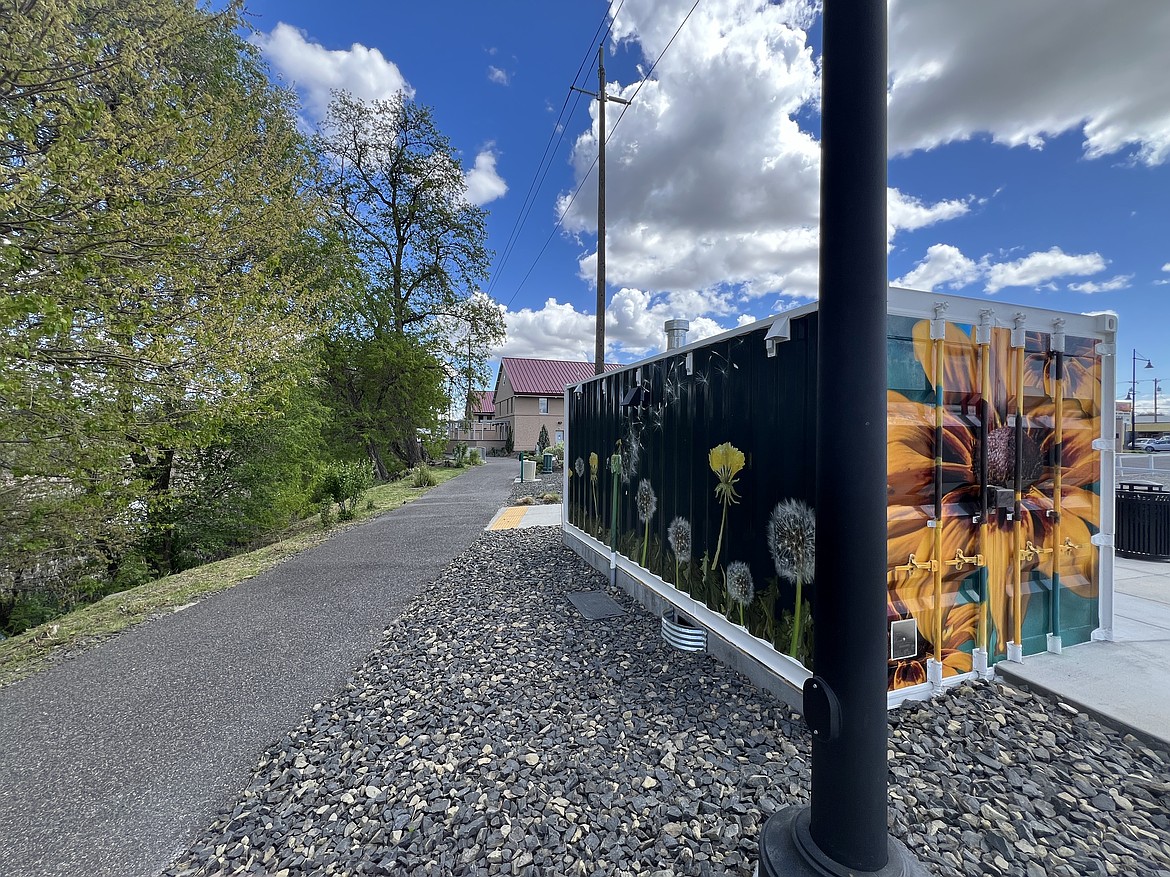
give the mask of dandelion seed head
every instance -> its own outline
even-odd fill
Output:
[[[771,514],[767,528],[767,540],[777,574],[783,578],[808,582],[813,579],[815,564],[815,516],[812,508],[800,500],[790,499],[778,503]]]
[[[574,467],[579,478],[584,476],[585,464],[583,458],[579,457],[575,460]]]
[[[657,499],[653,489],[648,479],[642,479],[639,484],[637,491],[635,500],[638,513],[640,520],[644,523],[648,523],[650,519],[655,513],[657,506]]]
[[[667,532],[669,545],[679,563],[689,563],[691,558],[692,544],[691,526],[687,520],[680,516],[674,518],[669,525]]]
[[[754,596],[754,586],[750,569],[745,562],[736,561],[729,564],[726,570],[726,585],[729,598],[739,606],[746,607],[751,603]]]

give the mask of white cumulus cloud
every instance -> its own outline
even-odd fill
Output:
[[[963,254],[958,248],[947,244],[936,244],[928,248],[925,258],[921,261],[907,274],[895,281],[895,285],[931,291],[939,287],[957,289],[976,281],[982,271],[977,263]]]
[[[1077,254],[1066,254],[1057,246],[1043,252],[1035,252],[1015,261],[987,265],[986,291],[993,293],[1007,287],[1035,287],[1057,278],[1068,276],[1090,275],[1104,270],[1106,262],[1099,253]]]
[[[477,154],[474,165],[471,169],[465,172],[465,181],[467,188],[467,198],[470,203],[480,206],[502,197],[508,190],[507,184],[497,171],[496,164],[497,158],[490,148],[481,151]]]
[[[954,199],[941,201],[934,204],[928,204],[913,196],[905,194],[896,188],[889,188],[887,194],[887,207],[888,237],[891,241],[899,230],[917,230],[944,221],[956,218],[969,212],[969,199],[963,200]]]
[[[401,90],[409,97],[413,97],[414,91],[396,65],[384,57],[380,50],[355,43],[347,50],[330,50],[318,43],[311,42],[304,31],[280,21],[269,34],[257,33],[252,38],[265,57],[284,78],[302,92],[307,110],[314,119],[320,119],[328,108],[331,90],[342,89],[364,100],[386,99]]]
[[[606,361],[630,361],[662,349],[665,344],[664,323],[671,319],[687,319],[690,323],[687,341],[696,341],[722,332],[726,328],[717,317],[726,319],[734,316],[733,323],[741,325],[752,320],[734,312],[730,293],[684,290],[655,294],[626,286],[614,294],[606,309]],[[518,311],[504,311],[508,339],[498,351],[500,355],[593,361],[594,352],[595,314],[577,310],[572,304],[549,297],[541,308],[523,308]]]
[[[889,142],[891,153],[913,151],[986,134],[999,143],[1041,148],[1046,140],[1068,131],[1082,132],[1085,155],[1091,158],[1131,152],[1137,160],[1155,166],[1170,157],[1170,77],[1156,72],[1165,69],[1170,36],[1170,4],[1162,0],[1127,0],[1116,5],[1099,0],[990,0],[958,4],[926,0],[890,0],[889,61],[890,65]]]
[[[1109,280],[1101,282],[1088,281],[1082,282],[1075,282],[1067,285],[1070,290],[1087,294],[1115,291],[1130,288],[1133,275],[1118,275]]]
[[[510,82],[510,77],[507,71],[490,64],[487,71],[487,76],[490,81],[497,84],[507,86]]]
[[[820,146],[817,140],[797,123],[801,113],[815,111],[819,98],[819,73],[806,36],[817,9],[805,0],[709,0],[697,7],[664,56],[663,51],[692,4],[686,0],[625,0],[612,30],[616,40],[638,45],[645,59],[643,70],[662,55],[651,80],[611,84],[611,92],[635,101],[628,109],[611,104],[607,117],[607,273],[613,284],[654,291],[739,286],[746,300],[776,294],[791,298],[815,298],[817,287]],[[969,213],[972,196],[929,203],[893,187],[889,192],[889,238]],[[557,202],[569,233],[596,233],[596,177],[591,175],[574,200],[567,190]],[[572,159],[578,183],[594,166],[598,141],[596,102],[590,103],[592,125],[576,139]],[[593,278],[596,255],[591,250],[579,262],[581,277]]]

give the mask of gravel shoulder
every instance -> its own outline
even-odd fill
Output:
[[[516,482],[512,484],[509,500],[513,505],[518,499],[525,497],[533,497],[538,500],[546,494],[554,493],[560,496],[563,492],[563,471],[556,471],[548,474],[538,473],[536,481]]]
[[[559,543],[559,530],[540,528],[485,534],[409,604],[357,672],[263,755],[243,791],[165,873],[171,877],[223,874],[585,875],[750,875],[762,822],[780,807],[807,802],[810,744],[800,720],[778,701],[706,656],[676,652],[661,642],[655,619],[612,590],[625,615],[588,623],[565,600],[568,591],[609,588],[605,580]],[[1170,875],[1170,758],[1052,701],[999,684],[964,685],[929,703],[906,705],[890,714],[891,830],[937,875]]]
[[[506,461],[488,461],[398,510],[387,512],[232,588],[164,618],[131,629],[0,692],[0,874],[152,876],[176,858],[247,781],[260,755],[325,697],[332,696],[381,639],[386,627],[419,591],[475,539],[507,496],[513,469]]]

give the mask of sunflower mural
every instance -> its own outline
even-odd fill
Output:
[[[1044,633],[1064,633],[1066,644],[1086,639],[1096,623],[1096,553],[1090,542],[1099,521],[1099,455],[1091,443],[1100,433],[1101,367],[1090,339],[1066,338],[1059,373],[1050,335],[1029,332],[1022,352],[1012,348],[1009,328],[991,328],[989,344],[977,344],[975,328],[946,323],[944,339],[930,340],[930,321],[891,317],[888,440],[888,612],[890,620],[914,618],[918,629],[918,655],[890,663],[891,689],[926,682],[926,659],[938,656],[945,676],[972,670],[972,649],[985,645],[991,663],[1004,657],[1007,643],[1021,636],[1025,654],[1043,650]],[[1062,605],[1066,629],[1060,629]]]

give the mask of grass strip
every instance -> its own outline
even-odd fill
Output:
[[[229,588],[275,566],[289,557],[320,544],[336,534],[418,498],[432,488],[412,488],[408,478],[376,486],[364,492],[354,519],[323,530],[319,514],[303,519],[273,537],[268,543],[249,551],[174,574],[116,593],[0,642],[0,687],[31,675],[55,658],[101,641],[133,625],[186,608],[204,597]],[[434,468],[433,472],[440,485],[467,470],[454,468]]]

